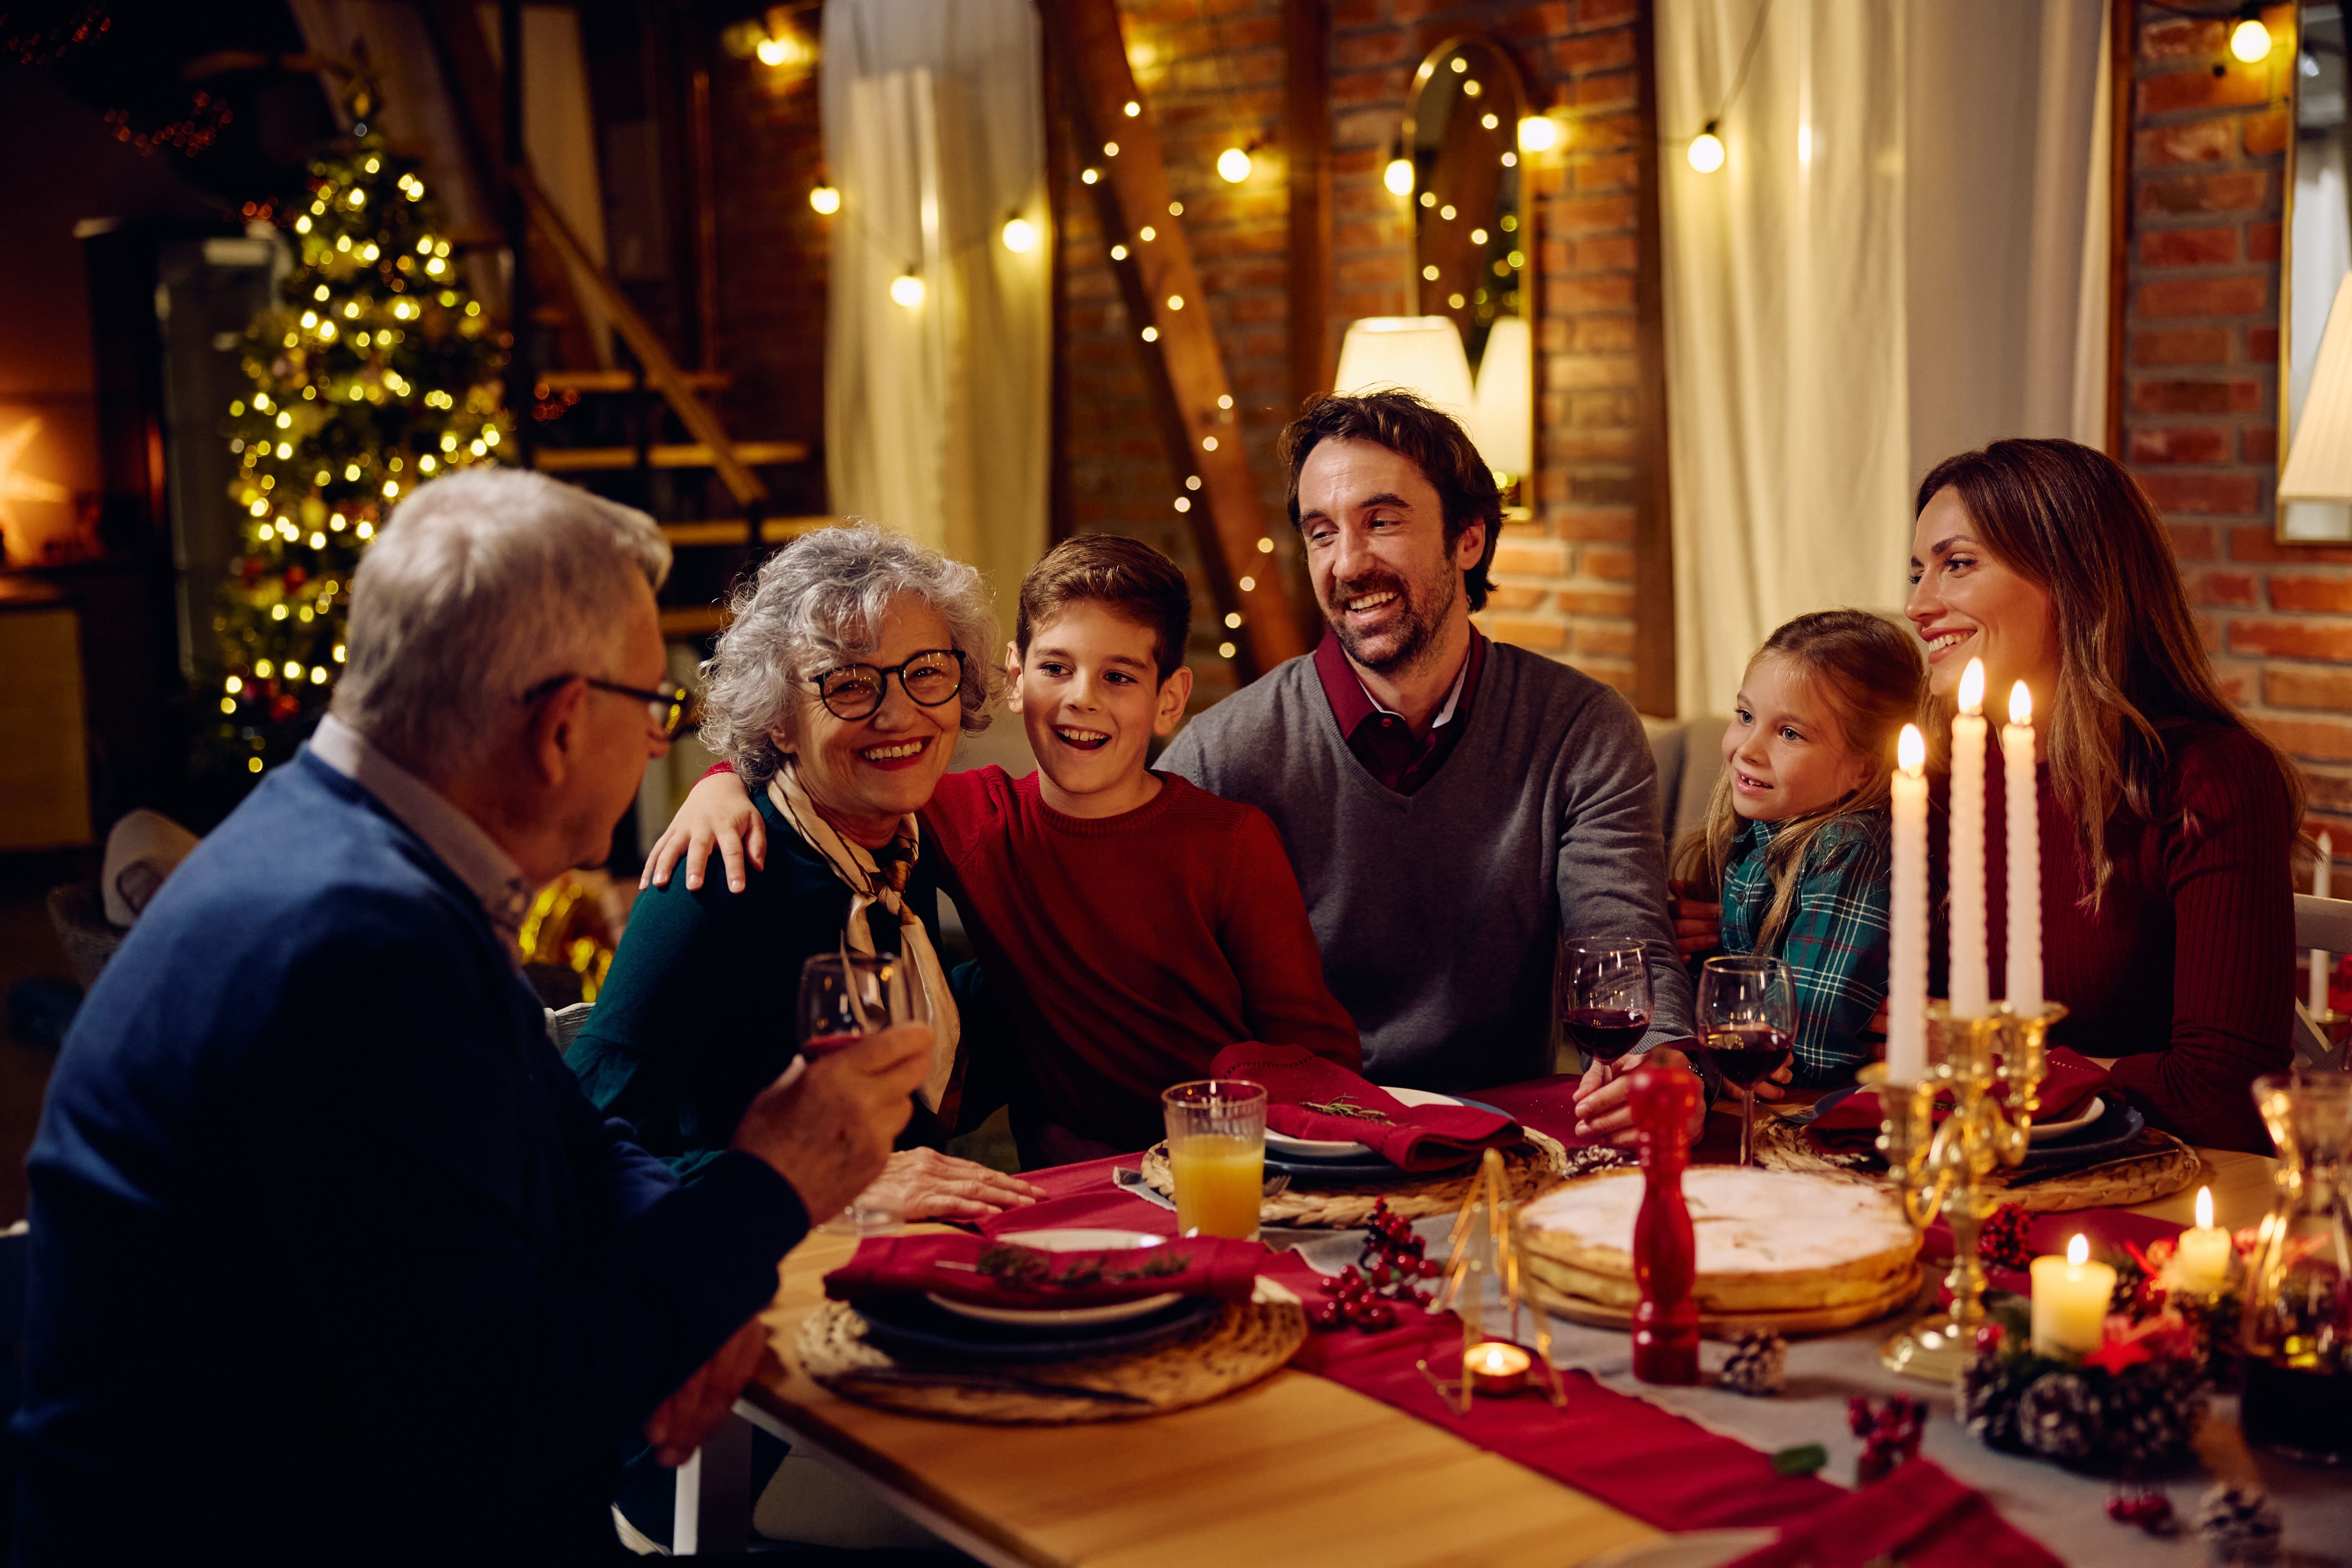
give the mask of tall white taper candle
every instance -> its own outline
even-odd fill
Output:
[[[1985,840],[1987,721],[1981,716],[1986,678],[1980,659],[1969,660],[1958,687],[1958,710],[1952,721],[1948,865],[1950,915],[1948,993],[1953,1017],[1979,1018],[1990,1013]]]
[[[2316,1021],[2329,1011],[2326,973],[2329,956],[2324,950],[2315,949],[2309,952],[2308,1009]],[[2313,896],[2323,898],[2331,897],[2332,868],[2332,837],[2323,831],[2317,837],[2317,858],[2314,872]]]
[[[2042,1008],[2042,949],[2036,781],[2036,736],[2032,722],[2032,698],[2025,682],[2014,684],[2010,700],[2010,721],[2000,732],[2005,775],[2007,926],[2005,997],[2011,1009],[2021,1016],[2037,1016]]]
[[[1905,725],[1898,744],[1898,768],[1892,779],[1892,901],[1890,925],[1889,1017],[1886,1058],[1889,1084],[1898,1087],[1915,1085],[1926,1078],[1925,1013],[1927,985],[1927,782],[1924,772],[1927,743],[1915,725]]]

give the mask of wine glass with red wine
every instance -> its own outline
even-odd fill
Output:
[[[1738,1089],[1743,1104],[1739,1164],[1752,1164],[1752,1131],[1755,1086],[1779,1068],[1792,1045],[1794,1019],[1793,987],[1789,967],[1781,960],[1755,956],[1722,956],[1705,962],[1696,999],[1696,1026],[1700,1047],[1725,1081]]]
[[[866,1036],[902,1023],[932,1021],[928,995],[913,964],[900,955],[842,952],[814,954],[803,964],[797,1009],[797,1037],[803,1057],[814,1059],[851,1046]],[[896,1233],[905,1216],[871,1189],[816,1228],[833,1234],[872,1236]]]
[[[1653,1011],[1647,955],[1639,942],[1580,940],[1563,943],[1560,963],[1560,1014],[1564,1034],[1590,1060],[1615,1064],[1636,1046],[1648,1028]]]

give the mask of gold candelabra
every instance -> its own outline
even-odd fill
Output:
[[[1922,1315],[1882,1347],[1881,1360],[1891,1371],[1948,1383],[1973,1352],[1978,1329],[1983,1324],[1986,1280],[1977,1251],[1981,1226],[1999,1202],[1999,1191],[1989,1179],[1997,1168],[2016,1166],[2023,1159],[2044,1073],[2048,1031],[2067,1011],[2052,1002],[2030,1016],[2003,1008],[1989,1017],[1954,1018],[1946,1004],[1929,1007],[1930,1037],[1942,1047],[1923,1081],[1910,1086],[1888,1086],[1883,1063],[1864,1069],[1863,1079],[1881,1090],[1883,1119],[1879,1144],[1911,1224],[1923,1231],[1941,1215],[1950,1226],[1955,1259],[1943,1283],[1950,1303]],[[1935,1119],[1939,1101],[1949,1108],[1940,1125]]]

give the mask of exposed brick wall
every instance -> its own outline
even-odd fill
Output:
[[[2302,764],[2309,784],[2312,827],[2330,830],[2339,857],[2352,859],[2352,548],[2280,545],[2274,537],[2281,230],[2290,110],[2284,97],[2294,53],[2282,43],[2268,60],[2249,68],[2227,56],[2227,21],[2178,16],[2142,7],[2135,70],[2124,432],[2126,461],[2170,521],[2177,556],[2228,691]],[[2292,8],[2279,7],[2266,18],[2282,37],[2292,24]]]
[[[1626,689],[1633,678],[1635,156],[1640,85],[1635,67],[1635,0],[1579,0],[1443,6],[1418,0],[1332,0],[1332,353],[1351,320],[1408,310],[1412,229],[1406,205],[1381,184],[1383,166],[1402,117],[1413,70],[1429,48],[1458,33],[1491,32],[1513,52],[1537,105],[1560,101],[1569,133],[1562,150],[1535,160],[1528,184],[1537,205],[1540,447],[1534,520],[1507,529],[1497,551],[1496,594],[1482,622],[1490,635],[1568,660]],[[1282,491],[1273,440],[1288,416],[1286,214],[1280,155],[1284,68],[1281,0],[1121,0],[1121,16],[1138,83],[1157,122],[1242,415],[1244,442],[1271,519],[1281,517]],[[1060,167],[1066,306],[1062,342],[1069,523],[1145,537],[1198,572],[1147,393],[1132,321],[1128,321],[1079,171],[1099,147],[1082,147]],[[1193,648],[1204,700],[1231,689],[1231,670],[1214,657],[1214,631],[1203,624]],[[1257,137],[1259,169],[1240,187],[1218,179],[1213,163],[1224,145]],[[1296,544],[1284,526],[1274,530],[1288,569]]]

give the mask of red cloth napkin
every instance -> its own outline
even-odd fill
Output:
[[[2048,1052],[2036,1120],[2043,1123],[2063,1121],[2081,1111],[2109,1081],[2108,1072],[2065,1047]],[[1879,1092],[1866,1089],[1853,1094],[1815,1119],[1807,1130],[1827,1142],[1844,1143],[1864,1131],[1874,1138],[1884,1120]],[[1936,1118],[1940,1123],[1949,1106],[1939,1100]]]
[[[1268,1126],[1293,1138],[1361,1142],[1390,1162],[1406,1171],[1433,1171],[1458,1164],[1486,1148],[1505,1146],[1521,1137],[1517,1123],[1506,1115],[1466,1106],[1407,1106],[1363,1078],[1297,1047],[1244,1042],[1221,1050],[1211,1064],[1214,1077],[1243,1079],[1264,1085],[1269,1092]],[[1380,1115],[1381,1120],[1315,1110],[1309,1104],[1346,1103]]]
[[[2061,1568],[2062,1560],[2001,1519],[1985,1495],[1960,1484],[1930,1460],[1914,1459],[1872,1485],[1848,1494],[1785,1527],[1779,1542],[1737,1559],[1731,1568],[1859,1568],[1874,1562],[1899,1562],[1906,1568]]]
[[[1267,1252],[1261,1243],[1212,1238],[1174,1239],[1160,1247],[1095,1251],[1047,1253],[1024,1248],[1045,1268],[1042,1277],[1014,1280],[978,1270],[978,1264],[992,1248],[1011,1246],[976,1236],[924,1234],[863,1240],[850,1263],[824,1277],[825,1293],[835,1299],[853,1301],[872,1297],[934,1292],[969,1302],[1021,1310],[1074,1308],[1112,1304],[1169,1292],[1246,1301]]]

